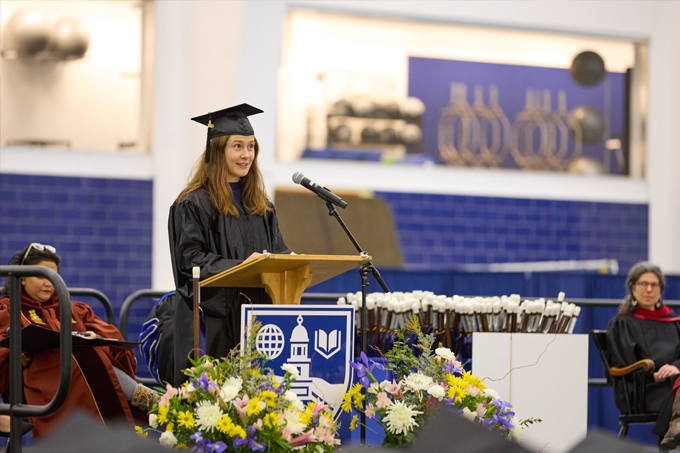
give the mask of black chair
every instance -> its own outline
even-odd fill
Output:
[[[621,427],[618,434],[619,439],[626,439],[630,425],[641,424],[654,424],[658,417],[659,413],[649,413],[644,411],[645,391],[645,374],[653,372],[655,368],[654,362],[650,359],[644,359],[625,367],[610,367],[605,330],[592,330],[588,333],[594,342],[604,366],[607,385],[612,386],[614,392],[621,391],[625,394],[626,410],[621,410],[618,420]],[[659,452],[669,451],[659,445]]]

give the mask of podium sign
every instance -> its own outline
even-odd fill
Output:
[[[343,394],[351,387],[353,374],[348,362],[353,359],[354,336],[354,310],[353,306],[317,305],[289,306],[283,305],[243,305],[241,316],[241,339],[245,339],[248,324],[253,316],[262,324],[256,338],[256,349],[269,357],[266,367],[271,368],[276,376],[282,379],[285,374],[281,367],[286,364],[296,367],[300,375],[291,388],[303,402],[319,399],[331,405],[335,417],[338,413]],[[241,350],[245,345],[245,341],[241,341]]]
[[[202,287],[264,287],[274,304],[300,304],[302,294],[306,288],[358,267],[371,260],[371,256],[333,255],[265,254],[253,260],[226,270],[201,282]]]

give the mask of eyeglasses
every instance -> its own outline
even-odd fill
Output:
[[[31,243],[27,249],[21,261],[21,265],[23,265],[31,250],[34,249],[38,251],[42,251],[46,250],[54,254],[56,254],[56,249],[54,246],[41,244],[39,243]]]
[[[636,283],[636,286],[640,288],[645,288],[645,289],[649,286],[651,286],[652,289],[656,289],[660,287],[661,286],[660,283],[654,282],[652,282],[640,281]]]

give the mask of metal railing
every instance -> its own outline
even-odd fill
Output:
[[[59,299],[60,311],[60,319],[71,320],[72,313],[68,289],[58,273],[44,266],[12,265],[14,266],[0,266],[0,276],[6,276],[10,292],[10,325],[9,329],[10,355],[10,367],[9,404],[0,404],[0,414],[8,414],[10,418],[10,438],[9,452],[18,453],[22,451],[21,432],[21,418],[29,416],[34,417],[44,417],[54,414],[64,403],[68,395],[71,383],[71,371],[72,331],[70,322],[63,322],[60,331],[60,369],[59,382],[56,393],[50,402],[45,406],[23,404],[23,394],[21,316],[21,277],[35,276],[48,279],[54,286]]]
[[[106,317],[107,323],[115,326],[115,316],[113,306],[111,302],[105,294],[100,291],[90,288],[85,288],[75,287],[66,289],[70,293],[72,297],[82,297],[80,296],[90,297],[94,298],[101,302],[104,307],[106,313]]]

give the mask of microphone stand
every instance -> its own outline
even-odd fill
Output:
[[[379,272],[372,262],[368,261],[360,267],[360,272],[362,284],[362,301],[361,310],[362,340],[361,351],[367,354],[367,340],[368,334],[367,330],[368,324],[368,317],[366,297],[367,295],[367,287],[369,283],[368,277],[371,273],[378,282],[385,293],[391,292],[382,278]],[[351,241],[362,256],[368,256],[368,252],[364,251],[341,218],[333,203],[326,201],[326,205],[330,216],[335,217]],[[366,417],[365,413],[366,403],[365,397],[363,403],[364,409],[361,414],[361,444],[366,445]],[[362,394],[365,394],[366,389],[362,389]]]

